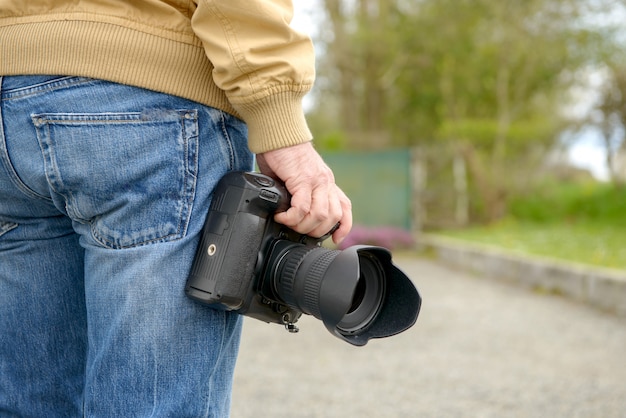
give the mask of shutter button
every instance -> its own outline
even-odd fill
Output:
[[[256,183],[262,187],[270,187],[274,185],[273,179],[272,181],[271,179],[264,177],[255,177],[254,179]]]

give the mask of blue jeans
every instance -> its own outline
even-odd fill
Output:
[[[227,416],[242,319],[236,314],[210,309],[186,298],[184,287],[216,182],[229,170],[251,170],[253,159],[246,146],[246,124],[224,112],[176,97],[104,81],[75,77],[47,76],[0,77],[0,416],[67,417]]]

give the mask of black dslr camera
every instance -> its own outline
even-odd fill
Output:
[[[320,243],[327,237],[315,238],[299,234],[273,220],[274,213],[289,208],[290,196],[284,187],[271,178],[258,173],[246,172],[230,172],[223,177],[216,187],[197,253],[186,286],[186,294],[193,299],[220,309],[230,310],[267,322],[282,324],[292,332],[297,332],[296,322],[304,312],[321,320],[331,333],[343,340],[357,346],[365,345],[369,339],[391,336],[407,329],[416,322],[421,303],[421,297],[409,278],[392,263],[390,252],[384,248],[369,246],[354,246],[342,251],[323,248]]]

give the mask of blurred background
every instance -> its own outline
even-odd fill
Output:
[[[353,203],[355,227],[342,246],[360,243],[391,247],[396,261],[419,288],[424,300],[416,325],[404,333],[357,349],[331,337],[318,320],[304,316],[300,333],[291,336],[279,327],[246,318],[234,386],[233,417],[283,416],[296,417],[626,417],[626,407],[626,129],[626,0],[293,0],[297,10],[294,25],[313,36],[318,57],[316,87],[305,99],[315,143]]]
[[[530,253],[625,270],[626,264],[626,5],[620,0],[297,0],[294,26],[313,36],[318,58],[316,87],[306,98],[306,109],[317,147],[336,174],[337,182],[353,200],[355,223],[351,243],[359,241],[403,247],[423,231]]]

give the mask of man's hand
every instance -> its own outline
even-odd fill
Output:
[[[337,244],[343,240],[349,232],[352,226],[352,215],[351,202],[345,194],[335,183],[333,172],[324,162],[311,143],[307,142],[298,145],[270,151],[257,155],[257,163],[262,173],[282,181],[292,196],[291,201],[291,206],[287,211],[275,214],[275,221],[285,225],[299,233],[309,235],[313,237],[320,237],[326,234],[339,222],[340,226],[332,235],[333,241]]]

